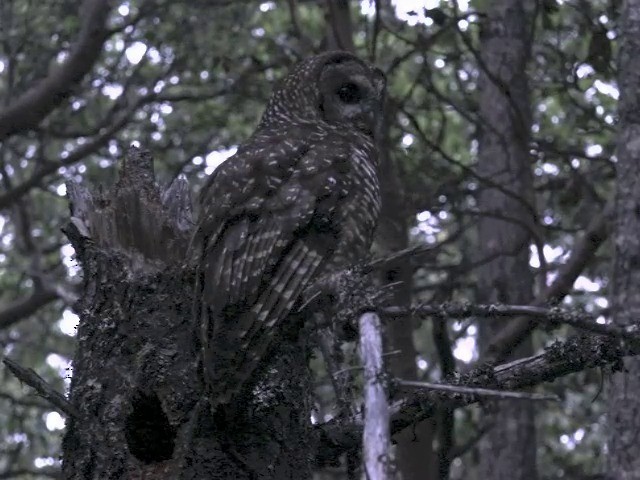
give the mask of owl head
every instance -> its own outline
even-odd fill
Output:
[[[354,129],[371,136],[375,133],[381,120],[386,82],[383,72],[348,52],[332,51],[312,57],[298,64],[273,92],[261,121],[260,127],[304,121],[319,121],[349,129]]]

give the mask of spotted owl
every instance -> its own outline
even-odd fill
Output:
[[[251,376],[264,358],[285,321],[300,300],[301,292],[325,269],[359,262],[369,250],[380,209],[377,157],[374,136],[380,125],[385,82],[382,72],[347,52],[328,52],[302,61],[275,89],[256,130],[246,142],[210,176],[201,193],[201,212],[196,231],[198,250],[198,285],[195,293],[199,306],[204,373],[213,407],[230,402],[249,381]]]

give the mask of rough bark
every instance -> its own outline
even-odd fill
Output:
[[[617,189],[615,207],[616,214],[615,249],[612,302],[613,323],[622,326],[637,326],[640,315],[640,139],[640,99],[640,0],[626,0],[621,13],[621,47],[618,60],[620,97],[619,102],[619,130],[616,172]],[[623,370],[613,374],[609,387],[609,476],[618,480],[640,479],[640,457],[638,453],[638,432],[640,428],[640,360],[636,357],[623,359]]]
[[[233,418],[213,416],[205,401],[199,362],[199,346],[192,311],[193,271],[185,257],[191,228],[189,190],[185,180],[178,180],[164,191],[156,187],[150,154],[131,148],[123,164],[115,187],[91,192],[77,185],[68,185],[72,217],[66,229],[84,272],[83,295],[75,309],[80,317],[70,401],[79,414],[70,419],[63,444],[63,471],[65,479],[113,479],[144,478],[165,479],[228,478],[302,479],[310,477],[308,409],[305,399],[308,383],[304,345],[293,338],[284,344],[260,373],[251,399],[236,406]]]
[[[496,186],[482,185],[478,205],[485,215],[479,222],[478,236],[480,257],[485,258],[498,253],[497,258],[478,269],[478,299],[483,302],[509,302],[527,304],[532,300],[533,277],[529,267],[529,245],[534,221],[532,176],[528,151],[528,144],[531,119],[526,69],[530,53],[535,1],[500,0],[491,3],[482,27],[480,66],[480,115],[482,120],[479,135],[479,150],[478,171],[481,177],[490,178]],[[505,400],[496,402],[485,410],[484,422],[492,427],[479,444],[480,458],[480,478],[519,480],[532,480],[536,478],[536,449],[533,404]],[[485,345],[504,326],[504,322],[482,321],[479,328],[481,345]],[[512,359],[532,353],[530,343],[526,342],[508,357]]]

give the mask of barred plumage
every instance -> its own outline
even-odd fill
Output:
[[[371,243],[380,207],[374,134],[380,121],[385,82],[381,72],[347,52],[330,52],[310,58],[298,65],[273,93],[257,130],[247,142],[211,175],[201,194],[202,210],[197,228],[197,238],[201,247],[197,296],[201,299],[202,338],[204,370],[211,389],[211,401],[214,406],[229,402],[246,384],[268,350],[282,322],[290,314],[303,290],[329,264],[355,263],[366,255]]]

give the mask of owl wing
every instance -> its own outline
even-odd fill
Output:
[[[202,334],[205,356],[205,369],[218,403],[226,403],[246,382],[264,356],[282,321],[287,317],[301,293],[331,254],[337,242],[340,200],[348,194],[349,187],[345,170],[349,158],[346,151],[330,141],[316,142],[302,142],[295,146],[284,141],[280,148],[253,149],[241,152],[223,164],[205,191],[203,198],[207,209],[198,229],[204,246],[200,269],[202,308]]]

